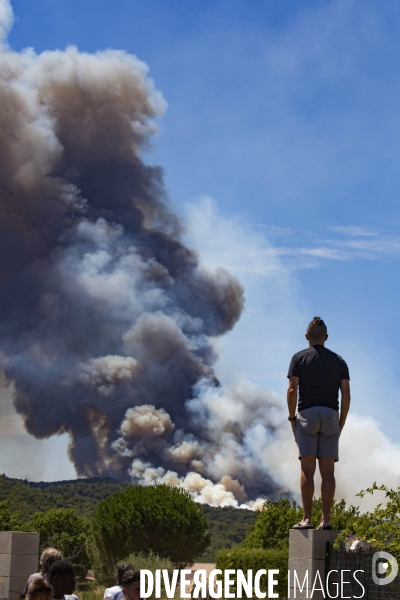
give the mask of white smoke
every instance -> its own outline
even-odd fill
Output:
[[[225,387],[211,386],[205,378],[195,388],[195,396],[185,403],[190,416],[189,422],[192,429],[190,433],[175,427],[169,414],[164,410],[147,405],[128,410],[120,430],[120,438],[113,443],[113,448],[123,456],[134,457],[129,473],[133,480],[145,485],[152,483],[167,483],[180,486],[188,490],[196,501],[213,505],[248,506],[246,501],[254,502],[257,494],[266,496],[286,491],[272,479],[270,462],[260,460],[260,449],[254,440],[262,441],[263,449],[267,447],[275,448],[281,444],[284,430],[285,414],[276,396],[256,385],[243,381]],[[159,457],[159,463],[177,464],[177,471],[153,464],[145,460],[150,451]],[[178,475],[179,467],[184,467],[184,475]]]
[[[286,374],[291,355],[303,347],[302,335],[309,316],[305,309],[300,286],[295,274],[282,264],[267,236],[260,234],[260,230],[238,217],[228,218],[221,215],[215,202],[208,197],[188,206],[188,240],[199,252],[206,267],[221,265],[240,277],[246,291],[246,311],[233,332],[220,343],[220,358],[215,367],[218,376],[227,380],[250,373],[260,382],[277,381],[279,392],[275,397],[282,411],[282,421],[272,435],[262,426],[254,426],[248,439],[248,451],[256,462],[260,462],[284,493],[300,501],[300,469],[297,449],[291,428],[286,419],[287,413],[284,392],[287,385]],[[337,499],[344,498],[347,503],[361,506],[363,510],[370,510],[379,502],[385,502],[382,493],[360,499],[356,495],[360,490],[371,486],[374,481],[396,489],[400,484],[398,466],[400,459],[400,444],[386,436],[381,425],[367,414],[360,414],[361,402],[355,395],[340,441],[340,459],[336,466]],[[381,382],[381,372],[375,372],[368,356],[366,365],[358,354],[358,364],[349,363],[353,389],[358,389],[357,381],[364,381],[366,369],[371,384],[375,381],[378,390]],[[376,390],[370,385],[370,392],[362,389],[362,406],[376,403]],[[317,469],[315,494],[320,495],[320,479]]]
[[[11,30],[14,20],[14,16],[12,8],[9,0],[0,0],[0,44],[4,43],[10,30]]]

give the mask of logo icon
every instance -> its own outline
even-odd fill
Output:
[[[372,576],[374,583],[381,586],[386,585],[390,583],[396,578],[398,571],[398,564],[396,560],[393,555],[387,552],[383,551],[379,551],[374,554],[372,558]],[[386,577],[382,577],[388,570],[391,566],[390,573]]]

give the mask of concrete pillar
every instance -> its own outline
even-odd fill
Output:
[[[318,571],[323,585],[325,585],[325,570],[326,548],[327,542],[333,543],[339,532],[337,531],[316,530],[311,529],[307,530],[301,530],[291,529],[289,536],[289,599],[296,598],[300,599],[311,598],[314,600],[319,600],[324,598],[322,591],[317,591],[317,588],[321,588],[318,577],[315,587],[315,591],[311,597],[311,594],[314,582]],[[295,572],[301,587],[307,573],[308,577],[301,593],[299,590],[299,586],[295,580]]]
[[[28,578],[33,573],[38,572],[39,533],[26,532],[10,532],[0,532],[0,600],[18,600],[23,591]]]

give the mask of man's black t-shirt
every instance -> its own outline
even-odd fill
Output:
[[[316,406],[324,406],[332,408],[337,411],[339,410],[338,394],[340,387],[340,383],[342,379],[350,379],[348,367],[346,363],[340,356],[321,345],[317,344],[297,353],[293,356],[289,368],[288,377],[295,376],[299,378],[299,392],[298,409],[299,411]]]

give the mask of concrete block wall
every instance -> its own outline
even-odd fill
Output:
[[[289,598],[303,599],[312,597],[315,600],[319,600],[324,598],[323,591],[314,591],[313,597],[311,594],[313,584],[318,570],[323,585],[325,581],[325,570],[326,548],[327,542],[333,543],[339,532],[337,531],[311,530],[301,530],[291,529],[289,536],[289,575],[290,579],[289,587],[290,593]],[[299,587],[296,581],[296,596],[294,588],[294,571],[296,571],[298,580],[302,586],[306,573],[308,573],[308,585],[304,587],[302,592],[299,591]],[[316,587],[317,588],[321,587],[318,581]]]
[[[27,580],[30,575],[38,571],[39,533],[23,532],[0,532],[0,600],[18,600],[24,589]]]

